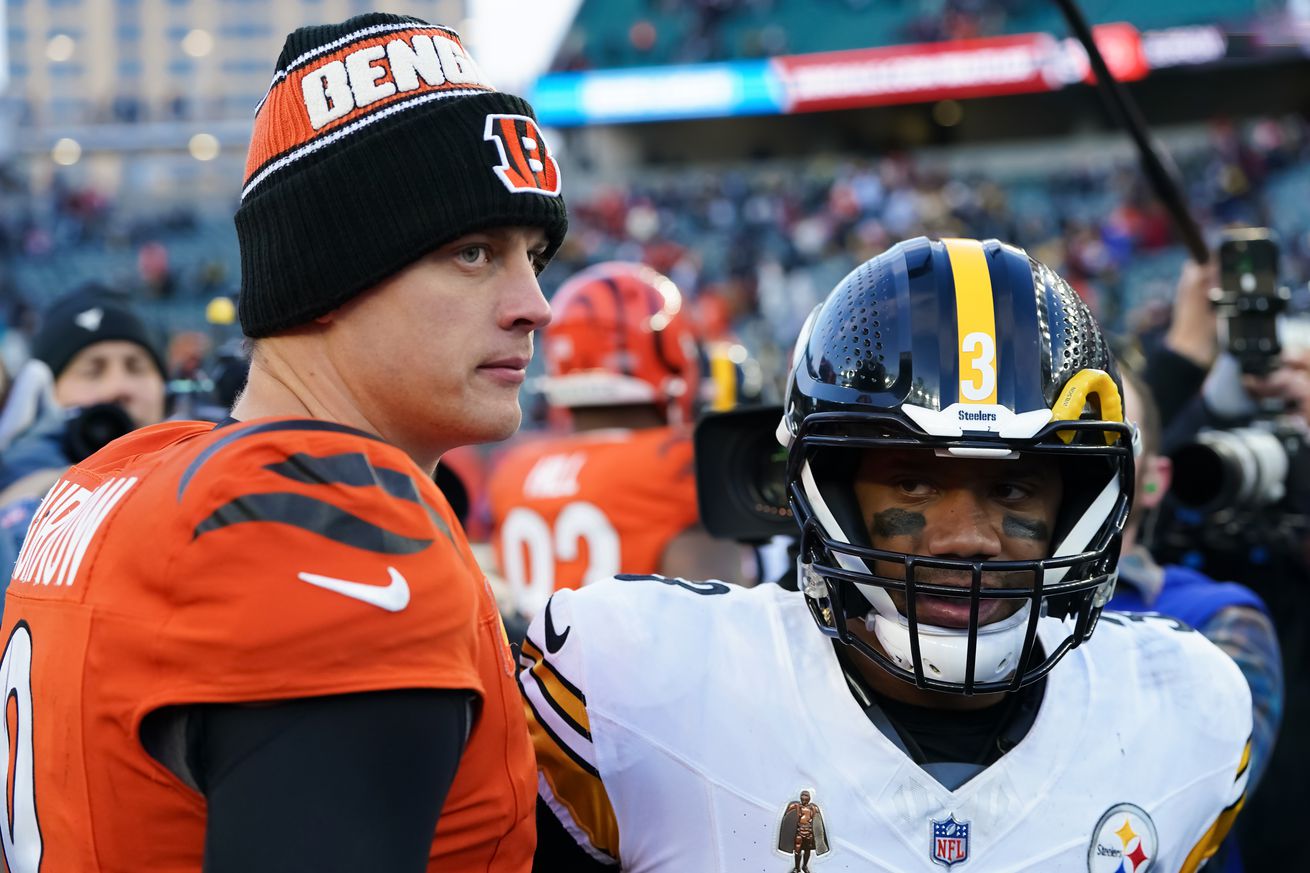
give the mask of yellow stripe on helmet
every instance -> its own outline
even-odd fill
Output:
[[[959,367],[959,403],[997,404],[997,352],[993,290],[985,254],[981,242],[967,239],[944,239],[953,274],[956,300]]]

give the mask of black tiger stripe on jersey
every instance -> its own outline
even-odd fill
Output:
[[[252,522],[269,522],[286,524],[350,546],[382,554],[414,554],[432,545],[433,539],[408,537],[385,529],[329,503],[301,494],[280,492],[245,494],[221,506],[194,528],[193,539],[197,539],[207,533],[237,524]]]
[[[307,484],[339,484],[357,487],[377,486],[390,496],[415,503],[421,502],[417,487],[408,474],[385,467],[375,467],[366,455],[356,452],[317,456],[299,452],[278,463],[265,465],[265,469],[291,480]]]
[[[179,503],[193,476],[218,452],[245,437],[275,432],[295,431],[312,432],[334,432],[354,435],[378,442],[385,442],[379,437],[351,427],[333,422],[306,419],[290,421],[278,421],[255,424],[230,431],[203,450],[189,465],[179,481],[177,496]]]
[[[289,479],[306,484],[339,484],[357,487],[377,486],[390,496],[422,506],[429,518],[442,534],[453,542],[454,537],[446,520],[423,500],[412,477],[404,472],[385,467],[376,467],[363,453],[344,453],[327,456],[315,456],[297,452],[282,462],[265,465],[265,469]]]

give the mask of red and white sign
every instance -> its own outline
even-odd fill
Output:
[[[1051,91],[1077,81],[1094,81],[1085,51],[1074,39],[1059,40],[1048,34],[1038,33],[778,57],[771,62],[782,87],[784,112],[803,112],[842,109],[864,106]],[[1094,27],[1093,35],[1112,73],[1121,81],[1140,79],[1149,72],[1138,31],[1129,23],[1116,23]]]

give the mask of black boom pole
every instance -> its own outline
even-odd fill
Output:
[[[1200,264],[1208,263],[1210,255],[1199,226],[1189,209],[1172,162],[1163,157],[1150,136],[1146,123],[1133,99],[1111,73],[1093,38],[1091,30],[1084,16],[1074,0],[1055,0],[1075,36],[1086,50],[1099,89],[1117,120],[1129,133],[1138,149],[1142,168],[1157,197],[1171,216],[1193,260]]]

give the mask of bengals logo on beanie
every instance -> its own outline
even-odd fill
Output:
[[[558,249],[568,225],[558,166],[526,101],[492,88],[453,29],[402,16],[372,13],[335,25],[301,28],[287,38],[269,90],[257,108],[236,222],[242,258],[242,289],[237,308],[246,335],[263,336],[303,324],[336,308],[441,245],[472,231],[499,226],[537,226],[547,232],[547,258]]]
[[[502,162],[493,168],[496,174],[512,193],[536,193],[557,196],[560,192],[560,181],[558,168],[534,119],[519,115],[488,115],[483,139],[495,141]]]

